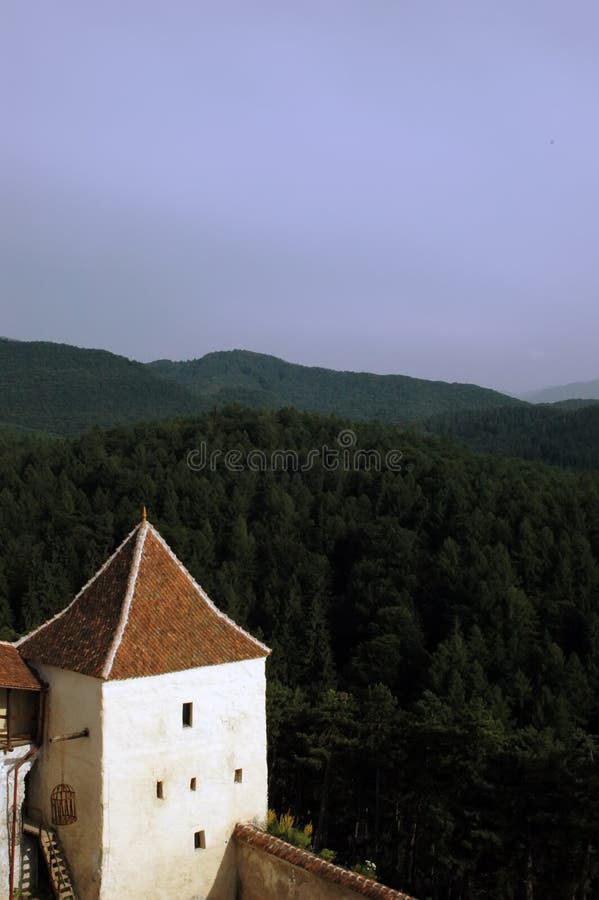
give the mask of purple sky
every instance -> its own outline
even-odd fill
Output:
[[[594,0],[303,0],[299,3],[282,0],[104,0],[100,2],[11,0],[3,6],[0,45],[2,121],[0,180],[0,270],[3,280],[0,335],[101,347],[139,359],[197,357],[213,349],[248,348],[308,364],[476,382],[515,392],[555,383],[599,377],[596,347],[599,330],[599,114],[599,4]]]

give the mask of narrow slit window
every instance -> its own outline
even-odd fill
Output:
[[[235,768],[234,777],[234,783],[238,784],[242,783],[243,777],[243,770],[240,768],[236,769]]]
[[[156,795],[158,799],[164,799],[163,785],[163,781],[157,781],[156,784]]]
[[[205,835],[205,831],[201,830],[194,833],[194,849],[205,849],[206,847]]]
[[[192,777],[190,781],[190,791],[196,791],[196,777]]]
[[[191,727],[193,723],[193,703],[187,702],[182,704],[182,723],[183,727]]]

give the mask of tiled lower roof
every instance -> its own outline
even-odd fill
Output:
[[[358,895],[379,900],[414,900],[414,898],[357,873],[348,870],[322,859],[307,851],[298,848],[250,824],[237,824],[234,830],[234,836],[237,841],[268,853],[309,872],[318,877],[334,883]]]
[[[5,642],[0,642],[0,687],[20,690],[37,691],[41,691],[41,685],[33,673],[24,662],[15,646]]]

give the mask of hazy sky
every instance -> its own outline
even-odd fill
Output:
[[[244,347],[304,363],[475,382],[514,391],[599,376],[596,348],[599,332],[599,3],[595,0],[264,0],[104,0],[100,2],[4,0],[0,38],[1,146],[0,179],[0,335],[101,347],[139,359],[197,357],[211,350]]]

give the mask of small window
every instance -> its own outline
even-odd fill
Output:
[[[190,791],[196,791],[196,777],[192,777],[190,781]]]
[[[163,786],[163,782],[161,781],[157,781],[156,786],[156,795],[158,799],[164,799]]]
[[[235,768],[234,779],[234,783],[242,783],[243,775],[243,770],[240,768],[236,769]]]
[[[205,831],[201,830],[194,833],[194,849],[206,849],[205,835]]]
[[[182,704],[182,723],[183,727],[191,727],[193,722],[193,703],[189,702]]]

